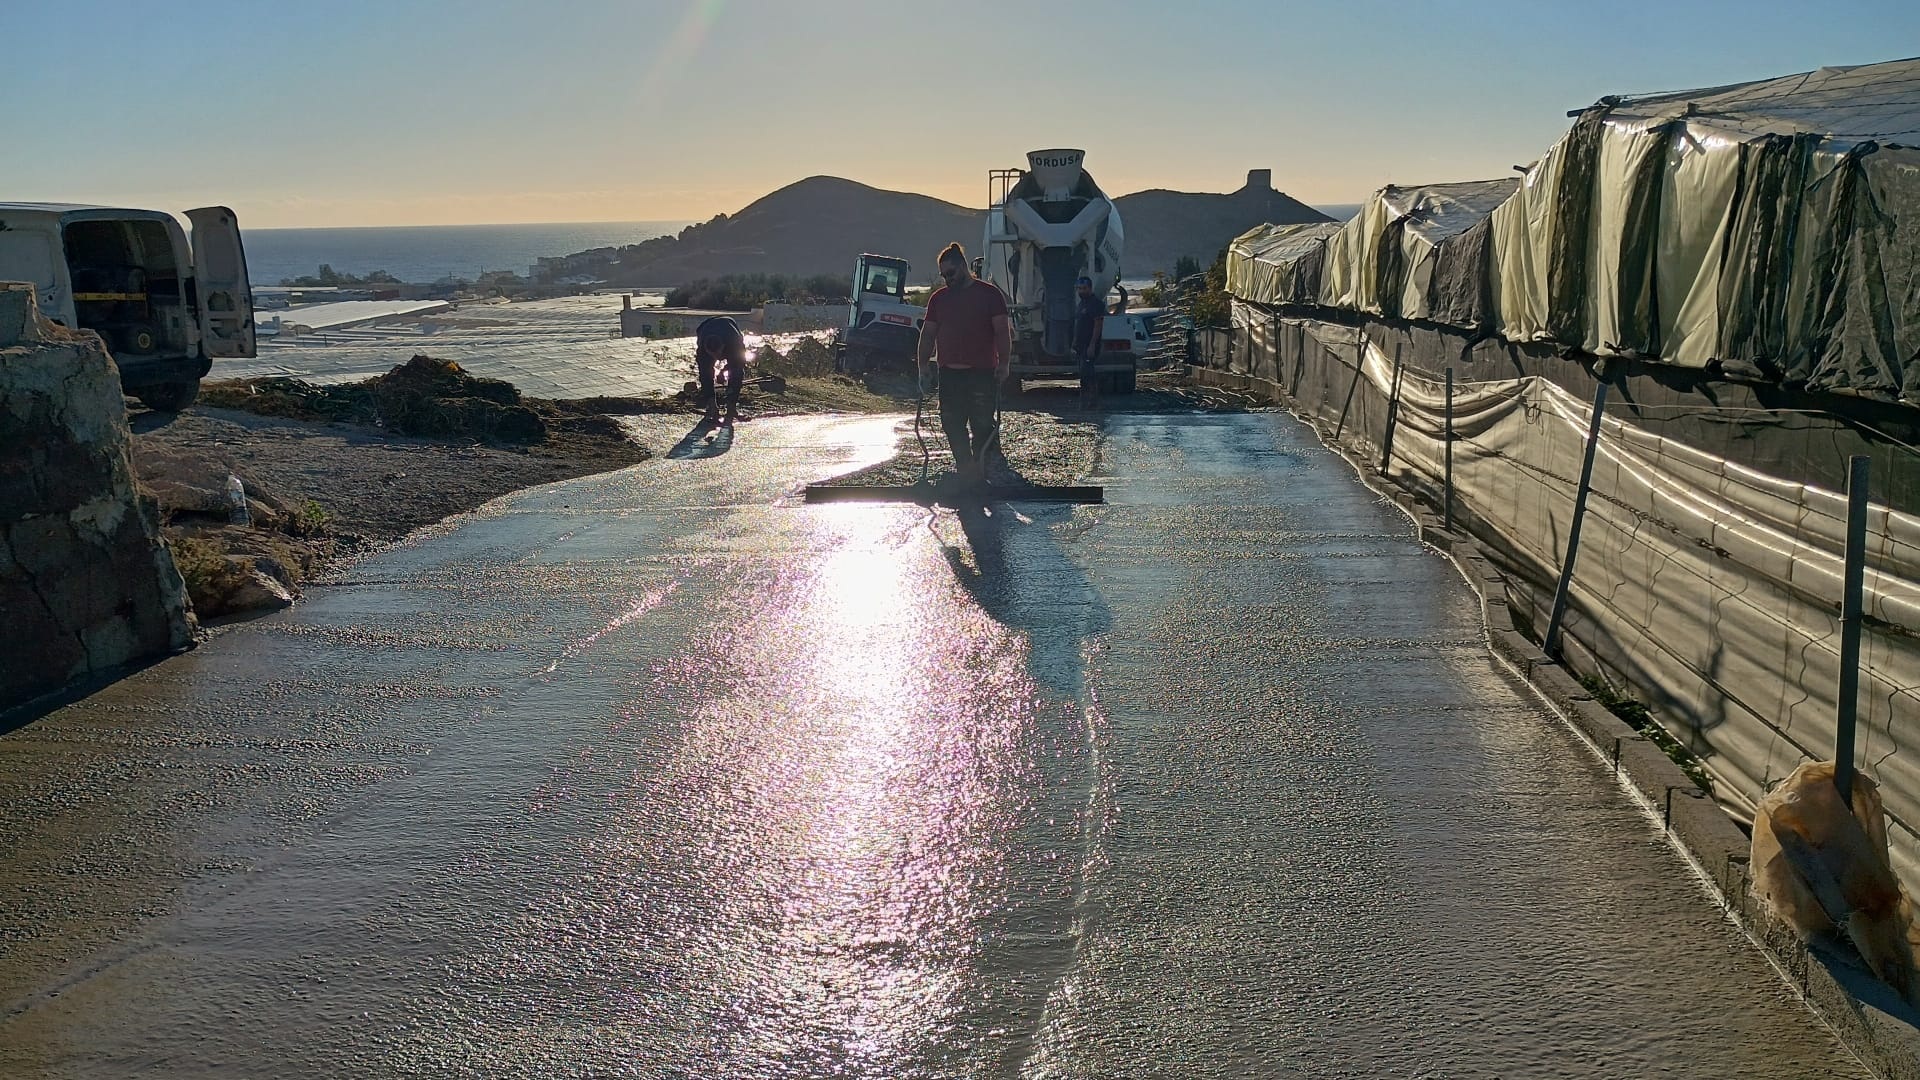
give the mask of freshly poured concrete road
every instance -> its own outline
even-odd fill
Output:
[[[797,485],[888,456],[890,419],[756,421],[724,456],[679,458],[524,493],[361,565],[347,581],[0,739],[0,1076],[1799,1077],[1864,1075],[1704,896],[1679,858],[1591,756],[1488,660],[1470,593],[1302,427],[1281,416],[1126,416],[1109,420],[1105,508],[1004,508],[975,519],[902,508],[798,506]]]

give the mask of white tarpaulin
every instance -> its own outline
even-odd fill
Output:
[[[1327,242],[1342,226],[1334,222],[1286,225],[1260,225],[1236,238],[1228,246],[1227,291],[1263,304],[1311,303],[1317,300]]]
[[[1382,317],[1430,321],[1474,331],[1488,328],[1516,342],[1550,341],[1599,355],[1617,354],[1821,391],[1920,404],[1920,59],[1819,71],[1728,87],[1600,100],[1531,167],[1509,196],[1485,200],[1492,183],[1382,189],[1327,241],[1318,305]],[[1274,303],[1263,294],[1235,291],[1241,299]]]

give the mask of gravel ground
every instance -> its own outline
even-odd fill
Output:
[[[329,529],[348,547],[397,539],[416,529],[518,489],[635,464],[649,456],[645,450],[618,436],[558,432],[544,445],[524,450],[402,437],[357,425],[313,423],[196,406],[176,415],[147,412],[133,415],[134,455],[156,447],[205,454],[264,486],[290,506],[313,500],[330,516]]]

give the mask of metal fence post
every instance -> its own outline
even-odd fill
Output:
[[[1269,333],[1268,342],[1266,350],[1272,360],[1273,381],[1278,389],[1282,385],[1281,364],[1281,352],[1279,347],[1280,333],[1280,314],[1276,311],[1270,314]]]
[[[1447,530],[1451,531],[1453,524],[1453,453],[1454,431],[1453,421],[1454,369],[1450,366],[1445,369],[1444,445],[1443,526]]]
[[[1383,452],[1380,471],[1383,475],[1387,472],[1390,462],[1399,406],[1399,398],[1403,374],[1401,346],[1396,343],[1394,369],[1387,411],[1385,432],[1383,439]]]
[[[1357,335],[1356,344],[1356,361],[1354,374],[1349,386],[1335,430],[1334,441],[1338,440],[1343,430],[1357,386],[1364,370],[1366,341],[1364,335]]]
[[[1842,603],[1842,629],[1838,694],[1835,785],[1844,803],[1850,808],[1855,769],[1854,756],[1857,710],[1860,640],[1862,620],[1866,530],[1870,489],[1871,458],[1864,455],[1851,456],[1848,485],[1848,509]]]
[[[1587,435],[1582,468],[1577,488],[1565,555],[1556,587],[1546,633],[1543,639],[1543,650],[1550,657],[1559,658],[1561,632],[1591,481],[1591,476],[1609,385],[1604,375],[1599,375],[1595,393],[1593,410]]]

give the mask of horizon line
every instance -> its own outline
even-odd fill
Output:
[[[550,227],[635,225],[700,224],[712,219],[666,219],[623,219],[568,221],[525,221],[434,223],[405,223],[374,225],[299,225],[243,226],[243,231],[252,232],[314,230],[361,230],[407,228]],[[1302,203],[1312,209],[1323,209],[1327,207],[1351,207],[1364,205],[1364,200],[1359,202]]]

